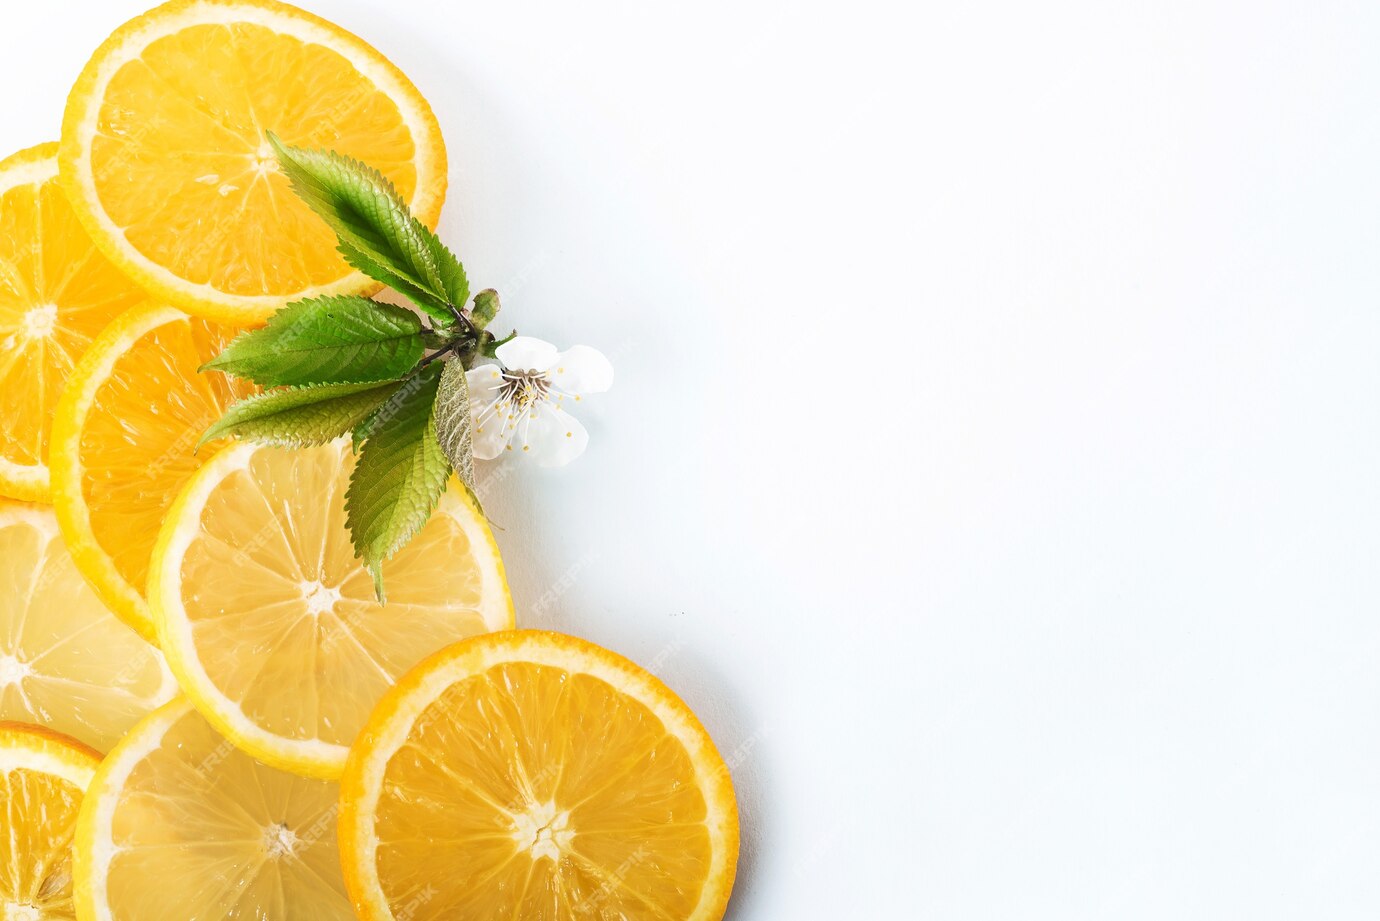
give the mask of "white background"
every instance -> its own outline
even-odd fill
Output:
[[[605,349],[618,369],[615,390],[587,403],[591,450],[568,469],[541,472],[514,459],[485,473],[523,623],[583,634],[652,666],[700,713],[736,770],[745,842],[731,919],[1352,919],[1380,914],[1380,439],[1375,406],[1380,380],[1380,5],[1368,2],[909,3],[312,1],[312,8],[359,33],[404,66],[438,110],[451,154],[451,190],[442,228],[478,283],[502,290],[505,328]],[[91,49],[142,2],[7,2],[0,43],[6,149],[55,138],[65,93]]]

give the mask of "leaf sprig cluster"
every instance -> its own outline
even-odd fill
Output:
[[[325,444],[349,434],[358,455],[346,496],[347,523],[356,553],[372,572],[379,597],[383,600],[382,564],[419,531],[436,507],[453,472],[474,493],[471,417],[465,370],[503,344],[486,329],[500,309],[496,291],[481,290],[470,305],[469,283],[461,262],[413,212],[380,171],[335,152],[292,147],[267,134],[293,190],[336,234],[339,252],[354,269],[404,295],[418,310],[353,295],[313,297],[293,302],[272,315],[264,327],[242,333],[203,367],[255,382],[263,392],[237,402],[203,434],[200,444],[230,436],[270,444],[297,447]]]

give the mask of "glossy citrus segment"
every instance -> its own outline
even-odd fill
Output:
[[[78,571],[61,539],[52,509],[0,499],[0,719],[42,724],[105,752],[136,722],[175,693],[175,686],[159,652],[108,611]]]
[[[179,489],[215,448],[193,451],[200,436],[236,397],[250,393],[253,388],[216,372],[198,373],[197,368],[222,348],[235,331],[192,318],[170,307],[140,307],[121,316],[97,339],[73,375],[60,403],[54,427],[53,475],[55,504],[63,530],[78,566],[108,605],[147,638],[155,635],[144,594],[151,551],[160,526]]]
[[[423,220],[434,226],[446,188],[445,154],[439,127],[426,101],[395,66],[363,41],[332,24],[274,0],[175,0],[124,25],[96,52],[69,98],[62,143],[63,180],[98,244],[146,287],[183,309],[230,322],[258,321],[296,296],[362,290],[369,282],[342,262],[330,232],[291,191],[265,139],[270,130],[290,145],[333,149],[379,168]]]
[[[484,519],[456,482],[422,530],[383,567],[389,603],[378,604],[371,575],[356,556],[345,523],[344,496],[355,461],[347,441],[297,450],[245,444],[226,449],[193,476],[169,513],[154,554],[149,598],[172,669],[199,709],[237,744],[265,762],[312,776],[338,777],[349,747],[382,693],[409,668],[438,649],[473,634],[512,627],[513,612],[498,551]]]
[[[555,920],[595,918],[720,919],[734,876],[738,844],[736,806],[727,768],[697,719],[669,689],[633,663],[580,639],[535,631],[512,631],[465,640],[423,662],[384,697],[352,751],[342,782],[341,846],[347,881],[357,909],[365,919],[536,918]]]
[[[101,255],[72,210],[58,182],[57,144],[46,144],[16,154],[0,163],[0,394],[0,494],[35,501],[49,501],[48,453],[52,414],[64,384],[83,351],[110,320],[145,297],[141,290]]]
[[[177,700],[148,717],[107,757],[92,783],[80,815],[75,853],[75,888],[80,917],[86,921],[150,921],[154,919],[307,919],[329,921],[353,919],[342,881],[336,839],[337,784],[290,775],[258,763],[226,742],[185,700]]]
[[[100,762],[100,755],[75,740],[51,731],[18,723],[0,723],[0,917],[12,921],[52,921],[76,918],[73,905],[72,846],[82,798]]]

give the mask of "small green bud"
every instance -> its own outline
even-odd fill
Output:
[[[490,288],[482,291],[475,295],[471,315],[473,324],[479,329],[483,329],[494,319],[500,308],[499,296],[496,290]]]

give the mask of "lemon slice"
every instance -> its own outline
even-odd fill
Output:
[[[0,500],[0,719],[42,724],[105,752],[137,721],[173,696],[177,688],[158,651],[110,613],[78,573],[60,537],[56,518],[50,508]]]
[[[344,894],[336,840],[337,784],[291,775],[260,764],[230,745],[182,698],[147,716],[107,757],[90,786],[78,820],[74,865],[77,916],[85,921],[150,921],[160,919],[233,919],[344,921],[354,918]]]
[[[80,355],[104,326],[119,313],[143,300],[146,295],[100,254],[72,210],[58,183],[57,146],[54,142],[23,151],[0,162],[0,394],[0,494],[33,501],[49,501],[48,451],[53,410],[63,386]]]
[[[235,399],[253,392],[252,387],[214,371],[198,375],[197,367],[221,350],[235,331],[192,318],[174,308],[144,305],[122,314],[93,342],[69,380],[54,419],[51,461],[55,509],[75,563],[107,605],[143,636],[154,640],[156,633],[144,596],[150,553],[159,528],[179,488],[215,448],[192,453],[199,437]]]
[[[7,921],[73,919],[72,844],[82,798],[100,762],[100,755],[78,742],[53,731],[16,723],[0,723],[0,851],[0,916]]]
[[[355,459],[346,442],[298,450],[243,444],[225,449],[191,478],[169,513],[154,552],[149,590],[162,647],[179,682],[200,711],[238,746],[267,763],[310,776],[338,778],[350,745],[384,690],[418,661],[449,643],[477,633],[512,628],[513,610],[499,554],[485,520],[457,482],[444,494],[439,508],[419,533],[383,567],[389,603],[377,604],[371,575],[355,556],[345,524],[344,496]]]
[[[289,301],[306,296],[358,292],[373,285],[341,260],[333,233],[291,191],[265,138],[270,130],[291,146],[330,148],[376,167],[391,181],[419,219],[435,227],[446,188],[446,158],[439,126],[426,100],[400,70],[364,41],[326,21],[274,0],[174,0],[123,25],[96,51],[70,94],[64,119],[60,155],[62,180],[84,225],[109,258],[160,299],[211,319],[242,326],[258,322]]]
[[[353,748],[341,784],[340,845],[347,886],[359,916],[367,921],[436,921],[463,918],[644,918],[662,921],[715,921],[723,916],[734,878],[738,848],[738,820],[730,774],[703,727],[682,701],[656,678],[622,657],[575,637],[535,631],[513,631],[471,638],[433,656],[407,675],[383,698]]]

